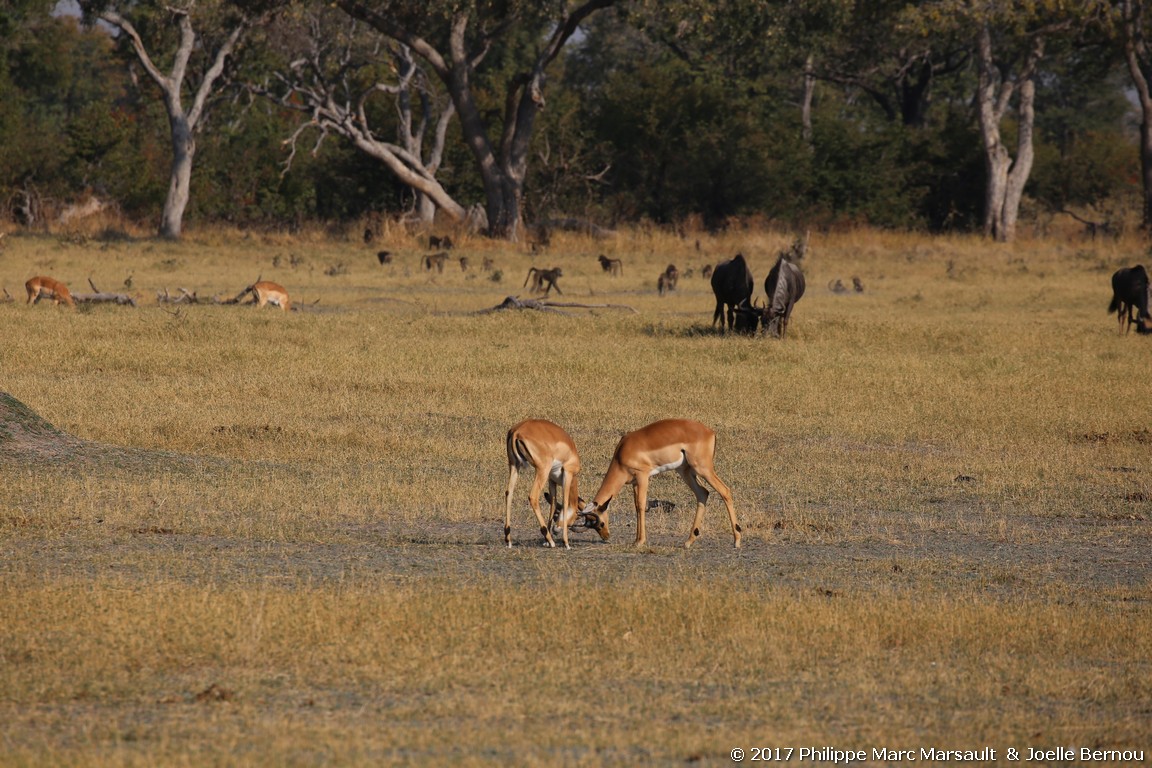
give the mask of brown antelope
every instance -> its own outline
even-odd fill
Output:
[[[283,286],[275,282],[259,280],[247,288],[247,292],[252,293],[255,297],[255,302],[258,307],[264,307],[267,303],[277,306],[284,311],[289,311],[291,307],[288,293]]]
[[[533,419],[524,421],[512,427],[507,433],[506,440],[509,475],[506,497],[506,513],[504,535],[507,546],[511,547],[510,531],[512,500],[520,470],[530,465],[534,467],[535,477],[530,493],[529,501],[548,547],[556,546],[551,531],[551,522],[559,518],[565,548],[569,548],[568,537],[568,525],[576,518],[579,507],[577,476],[580,470],[580,462],[574,442],[562,428],[550,421]],[[547,481],[550,487],[550,499],[553,516],[546,520],[540,510],[539,497]],[[601,531],[601,536],[607,539],[606,528]],[[557,495],[557,485],[561,485],[561,495]],[[560,504],[559,516],[556,508],[558,500]]]
[[[51,299],[56,306],[62,302],[70,307],[75,308],[75,303],[66,285],[52,278],[44,276],[37,276],[26,281],[25,285],[27,293],[27,303],[37,304],[42,298]]]
[[[699,422],[682,419],[670,419],[659,421],[624,435],[619,442],[600,488],[581,513],[586,526],[596,529],[605,540],[609,535],[607,508],[612,500],[626,484],[632,484],[637,517],[636,546],[646,544],[645,513],[648,507],[647,496],[650,477],[674,469],[692,490],[697,500],[696,514],[685,547],[690,547],[700,534],[700,527],[709,493],[699,482],[699,478],[706,480],[722,497],[730,519],[735,547],[740,547],[741,529],[737,521],[730,490],[714,471],[715,432]]]

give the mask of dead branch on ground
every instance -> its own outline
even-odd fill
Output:
[[[498,311],[513,309],[523,310],[528,309],[568,315],[572,314],[560,310],[569,308],[592,309],[618,309],[638,313],[636,309],[628,305],[610,304],[589,304],[570,302],[560,302],[544,301],[533,299],[521,299],[515,296],[507,296],[502,303],[486,310],[480,310],[477,314],[486,314]]]

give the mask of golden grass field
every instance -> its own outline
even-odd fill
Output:
[[[1040,748],[1152,749],[1152,419],[1149,414],[1152,337],[1121,335],[1107,309],[1113,270],[1152,259],[1140,242],[1057,237],[997,245],[979,239],[858,232],[813,234],[804,267],[809,284],[785,340],[721,336],[709,328],[714,300],[700,267],[745,252],[762,296],[764,276],[791,232],[735,229],[719,237],[636,230],[603,241],[557,233],[547,251],[459,236],[473,269],[425,273],[421,241],[392,230],[369,248],[357,236],[194,233],[185,241],[7,236],[0,256],[0,284],[17,300],[1,304],[0,416],[0,763],[6,766],[401,765],[729,765],[732,748],[982,749]],[[653,481],[651,494],[678,507],[648,514],[649,546],[637,551],[629,491],[612,503],[612,541],[578,529],[570,551],[543,549],[526,499],[531,477],[520,478],[509,551],[502,543],[506,429],[527,416],[552,419],[570,431],[582,454],[581,493],[592,496],[621,433],[671,415],[699,419],[718,431],[717,470],[734,492],[745,544],[734,551],[720,499],[714,494],[699,543],[684,551],[693,497],[672,472]],[[136,295],[138,307],[24,305],[22,282],[36,274]],[[157,290],[231,297],[259,276],[285,284],[300,312],[227,305],[158,306]],[[529,266],[562,266],[560,302],[631,306],[483,312],[518,294]],[[696,273],[659,298],[655,278],[669,262]],[[595,261],[598,253],[624,259],[624,276],[609,278]],[[865,292],[838,296],[827,286],[856,275]],[[395,252],[393,265],[377,264],[378,248]],[[500,278],[476,268],[488,256]]]

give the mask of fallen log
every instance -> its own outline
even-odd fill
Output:
[[[486,314],[498,311],[513,309],[521,310],[526,309],[549,312],[567,315],[572,314],[560,310],[572,308],[591,309],[618,309],[638,313],[636,309],[628,305],[608,304],[589,304],[569,302],[560,302],[544,301],[533,299],[521,299],[515,296],[507,296],[502,303],[486,310],[480,310],[477,314]]]
[[[127,294],[115,293],[98,292],[89,294],[72,294],[73,300],[78,303],[113,303],[119,305],[137,306],[135,299]]]
[[[190,292],[185,288],[182,287],[178,288],[179,294],[175,296],[170,294],[166,286],[162,292],[157,291],[157,304],[198,304],[199,300],[195,292]]]
[[[122,306],[126,305],[136,307],[137,305],[135,299],[127,294],[103,292],[98,289],[90,276],[87,281],[94,293],[88,294],[73,294],[72,297],[75,302],[80,303],[114,303]]]

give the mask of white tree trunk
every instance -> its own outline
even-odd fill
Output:
[[[195,50],[204,45],[193,29],[190,10],[168,8],[176,16],[179,28],[179,41],[169,74],[162,73],[155,64],[135,26],[112,7],[99,13],[102,20],[120,29],[129,39],[140,62],[161,91],[171,128],[172,160],[169,190],[164,206],[158,234],[175,240],[181,236],[184,213],[190,198],[190,184],[195,152],[195,136],[208,99],[224,69],[225,63],[251,22],[246,18],[230,31],[217,50],[193,95],[192,107],[186,111],[181,100],[190,59]]]
[[[977,96],[977,111],[986,169],[984,235],[1006,243],[1014,238],[1023,192],[1033,166],[1034,79],[1036,67],[1043,54],[1043,37],[1035,36],[1015,82],[997,66],[993,54],[990,28],[986,22],[979,33],[977,46],[979,73]],[[1003,141],[1000,127],[1019,84],[1017,157],[1014,161]]]
[[[190,198],[191,176],[195,152],[195,139],[186,120],[174,116],[171,120],[172,148],[173,157],[171,167],[169,188],[164,205],[159,233],[162,238],[177,239],[181,237],[184,214]]]

